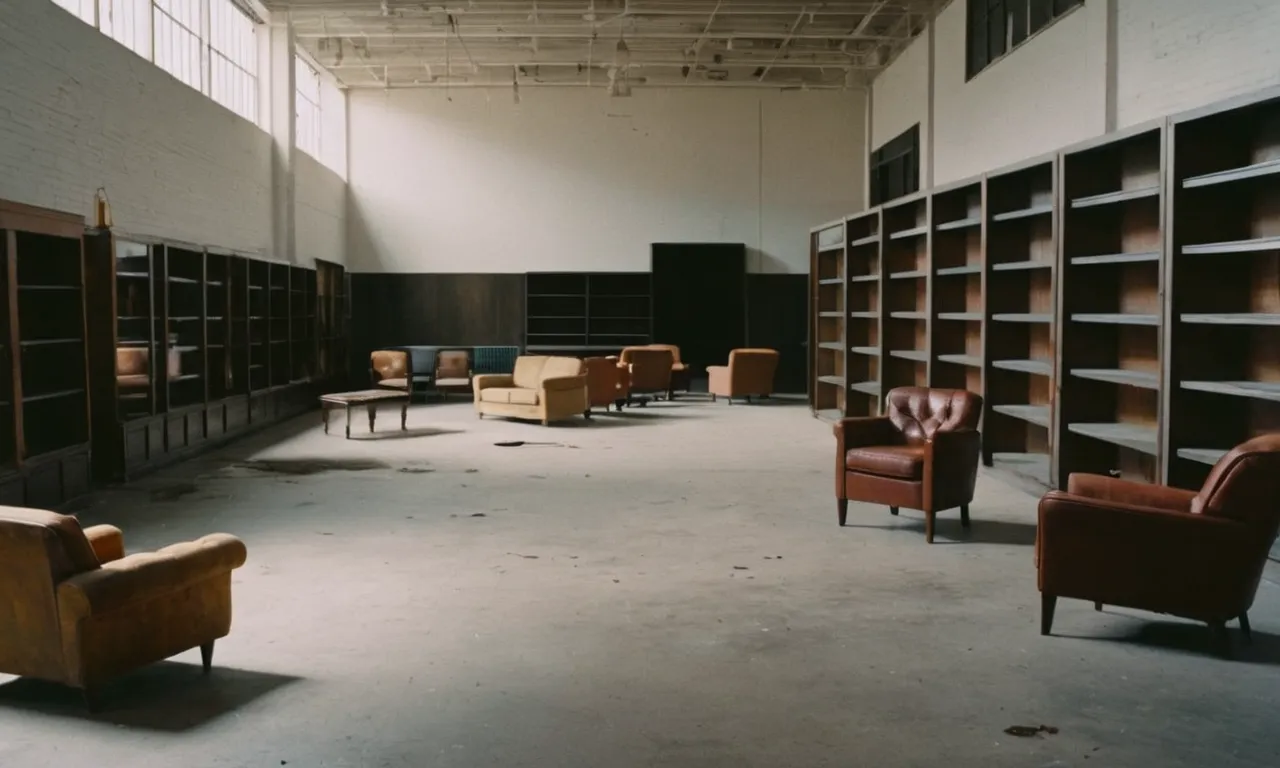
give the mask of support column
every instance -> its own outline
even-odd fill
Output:
[[[291,21],[287,12],[278,12],[273,14],[269,29],[268,72],[268,111],[272,148],[272,257],[291,263],[296,263],[294,162],[296,109],[295,39]]]
[[[926,29],[927,39],[927,100],[925,136],[921,137],[925,148],[922,189],[930,189],[934,187],[935,181],[934,167],[935,145],[935,92],[936,70],[936,16],[928,22]]]
[[[1104,133],[1110,133],[1118,129],[1118,62],[1119,54],[1118,31],[1118,0],[1105,0],[1105,79],[1104,86],[1105,90]]]

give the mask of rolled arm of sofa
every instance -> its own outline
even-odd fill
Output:
[[[587,376],[583,374],[572,376],[550,377],[546,378],[541,381],[541,388],[545,391],[564,391],[587,387]]]
[[[64,618],[79,618],[108,613],[136,603],[150,601],[204,580],[225,574],[244,564],[247,552],[242,540],[227,534],[212,534],[191,542],[176,544],[151,553],[140,553],[107,563],[102,568],[76,575],[58,585],[58,603]]]
[[[1084,473],[1072,473],[1068,479],[1068,494],[1099,500],[1143,507],[1148,507],[1180,512],[1190,512],[1191,502],[1197,494],[1193,491]]]
[[[472,377],[473,391],[477,393],[484,389],[494,387],[514,387],[514,377],[510,374],[481,374]]]
[[[124,557],[124,548],[123,533],[119,528],[109,525],[99,525],[85,528],[83,532],[100,564],[104,564],[118,560]]]

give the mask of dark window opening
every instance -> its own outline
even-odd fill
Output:
[[[993,62],[1024,42],[1051,22],[1076,7],[1083,4],[1084,0],[967,0],[967,27],[966,32],[967,78],[971,79]]]
[[[870,172],[870,205],[875,206],[917,192],[920,187],[919,150],[919,123],[887,142],[871,154],[869,166]]]

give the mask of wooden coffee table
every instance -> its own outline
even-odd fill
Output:
[[[374,389],[357,391],[326,394],[320,397],[325,434],[329,433],[329,413],[332,409],[342,407],[346,409],[346,438],[350,439],[352,407],[364,405],[367,411],[370,433],[374,432],[377,404],[382,403],[401,403],[401,431],[406,430],[407,409],[410,401],[410,393],[406,391],[385,389]]]

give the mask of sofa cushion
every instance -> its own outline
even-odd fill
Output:
[[[544,379],[577,376],[583,374],[583,364],[581,359],[573,357],[547,357],[541,371],[540,380]]]
[[[527,389],[539,389],[543,368],[549,358],[545,356],[520,356],[516,360],[512,375],[514,386]]]
[[[484,402],[529,405],[537,405],[539,400],[537,391],[527,389],[511,387],[486,387],[480,391],[480,400]]]
[[[407,382],[405,378],[401,377],[399,378],[391,378],[383,379],[378,382],[378,387],[403,389],[407,386]]]
[[[846,468],[853,471],[905,480],[921,480],[923,475],[924,447],[919,445],[888,445],[855,448],[848,451],[845,458]]]

